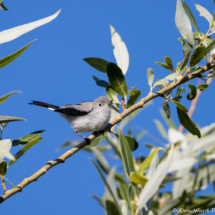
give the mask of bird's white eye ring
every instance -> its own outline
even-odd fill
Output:
[[[101,106],[101,103],[98,105]]]

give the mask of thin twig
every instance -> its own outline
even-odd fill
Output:
[[[175,83],[174,82],[162,89],[153,94],[150,94],[143,98],[137,103],[127,109],[109,123],[108,123],[104,129],[104,132],[109,132],[112,127],[118,123],[127,116],[136,110],[140,108],[143,108],[144,104],[155,98],[165,94],[167,92],[175,88],[181,84],[189,81],[195,78],[197,78],[201,77],[201,74],[213,68],[214,68],[215,64],[213,63],[209,63],[205,66],[204,66],[200,72],[195,74],[191,74],[185,77],[184,77],[182,81],[181,79]],[[50,161],[43,167],[38,171],[28,178],[26,178],[19,184],[14,188],[7,190],[7,192],[1,196],[0,197],[0,203],[1,203],[15,194],[21,191],[25,187],[34,181],[35,181],[43,175],[50,169],[55,166],[61,163],[64,163],[66,159],[67,159],[74,154],[80,150],[84,147],[88,145],[88,141],[84,140],[76,146],[71,149],[55,160],[54,161]],[[99,134],[94,133],[88,137],[91,141],[95,139]]]
[[[4,180],[4,176],[1,175],[1,178],[2,184],[1,184],[3,188],[5,193],[6,193],[7,190],[6,187]]]
[[[122,96],[122,101],[121,101],[123,112],[126,110],[125,105],[125,100]]]

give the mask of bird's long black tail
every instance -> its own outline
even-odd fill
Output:
[[[32,103],[28,103],[31,105],[41,106],[42,107],[47,108],[54,111],[55,110],[59,108],[58,106],[52,105],[44,102],[36,101],[33,100]]]

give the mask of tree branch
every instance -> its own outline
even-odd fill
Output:
[[[200,72],[195,74],[191,74],[181,79],[174,83],[175,82],[173,82],[168,86],[152,94],[148,94],[145,98],[142,98],[139,102],[135,104],[131,107],[127,109],[126,109],[118,116],[109,123],[107,125],[104,129],[104,131],[110,132],[110,129],[124,118],[130,114],[134,111],[140,108],[143,108],[144,104],[157,97],[162,96],[167,92],[174,89],[175,88],[181,84],[189,81],[195,78],[201,78],[201,74],[213,68],[214,68],[215,64],[213,63],[208,63]],[[0,198],[0,203],[1,203],[15,194],[21,191],[25,187],[31,183],[35,181],[43,175],[50,169],[55,166],[61,163],[64,163],[66,159],[67,159],[74,154],[84,147],[88,145],[88,142],[84,140],[76,146],[69,150],[61,156],[58,158],[52,161],[50,161],[38,171],[28,178],[26,178],[19,184],[16,187],[6,191]],[[94,134],[94,133],[88,137],[91,141],[95,139],[99,134]]]

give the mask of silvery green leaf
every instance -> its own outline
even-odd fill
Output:
[[[0,0],[0,9],[4,10],[8,10],[4,5],[2,0],[1,2]]]
[[[171,81],[175,80],[178,76],[180,76],[179,72],[174,72],[176,73],[173,73],[165,77],[165,79],[171,80]]]
[[[120,111],[118,105],[116,104],[111,104],[111,116],[109,122],[110,122],[119,115],[120,115]]]
[[[171,114],[169,105],[167,100],[164,100],[162,104],[163,104],[163,108],[165,112],[165,115],[167,119],[170,119],[170,114]]]
[[[175,72],[174,71],[174,69],[171,58],[169,56],[165,56],[164,59],[164,60],[171,69],[171,71]]]
[[[128,69],[129,63],[129,56],[128,51],[124,42],[120,36],[112,26],[110,24],[111,36],[113,49],[114,55],[116,59],[118,65],[122,70],[124,75],[125,75]]]
[[[154,119],[154,123],[156,124],[157,128],[162,136],[163,136],[163,138],[167,139],[168,138],[167,133],[164,127],[160,121],[156,119]]]
[[[186,139],[184,135],[180,132],[172,128],[169,128],[168,133],[168,138],[171,143],[174,144],[178,142],[182,142],[187,140]]]
[[[93,77],[93,78],[98,86],[103,87],[107,88],[105,87],[107,87],[109,83],[105,81],[94,76]]]
[[[169,83],[168,79],[164,78],[164,79],[159,80],[154,83],[153,88],[157,87],[155,86],[164,85],[168,85]]]
[[[183,37],[192,45],[194,45],[194,40],[192,31],[192,27],[189,19],[185,13],[183,7],[182,2],[181,0],[177,0],[176,11],[175,18],[175,22],[176,26]]]
[[[188,168],[188,167],[191,168],[197,161],[197,159],[193,158],[183,158],[185,159],[180,159],[172,162],[168,170],[168,172],[177,171],[181,169]]]
[[[119,200],[116,187],[115,182],[115,178],[116,166],[114,166],[109,172],[107,178],[107,182],[109,185],[113,193],[113,194],[118,202],[119,204]],[[107,197],[108,199],[112,199],[113,201],[112,197],[107,188],[106,189]]]
[[[34,29],[47,23],[51,21],[57,17],[61,10],[61,8],[59,11],[52,15],[43,19],[41,19],[37,21],[26,24],[16,27],[0,32],[0,44],[11,41],[28,32]]]
[[[196,9],[200,12],[200,16],[203,16],[206,20],[207,18],[207,20],[211,26],[212,22],[213,24],[213,16],[209,13],[207,9],[197,4],[195,4]]]
[[[21,91],[15,91],[11,92],[5,95],[0,97],[0,104],[4,102],[11,96],[17,93],[21,93]]]
[[[173,157],[173,145],[172,143],[171,148],[165,161],[161,162],[158,166],[158,167],[150,178],[141,192],[138,203],[138,208],[140,211],[143,207],[147,210],[148,209],[146,204],[151,197],[157,192],[157,190],[161,184],[168,171],[169,167],[171,164]]]
[[[4,157],[6,157],[10,159],[14,160],[14,156],[10,153],[10,150],[12,146],[12,141],[10,139],[6,139],[4,140],[0,140],[0,161],[3,160]]]
[[[180,68],[178,69],[183,70],[184,69],[188,62],[192,51],[192,47],[187,43],[185,43],[185,45],[183,47],[183,53],[184,59],[182,63],[180,64]]]
[[[117,93],[113,88],[111,85],[107,85],[106,89],[106,93],[109,99],[113,101],[114,103],[119,104],[120,104],[119,99],[118,101]]]
[[[148,83],[150,87],[151,87],[154,80],[154,76],[153,69],[149,68],[147,69],[147,73]]]
[[[179,96],[188,89],[180,87],[177,89],[176,97],[177,96]]]

